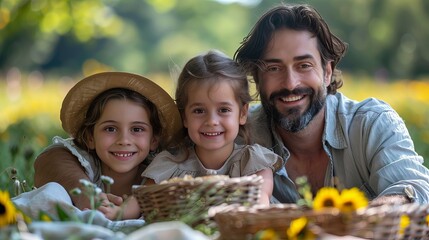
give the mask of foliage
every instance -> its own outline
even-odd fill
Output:
[[[215,0],[167,0],[163,1],[151,0],[89,0],[83,1],[61,0],[43,0],[39,1],[21,0],[3,0],[0,4],[0,68],[4,75],[8,70],[16,67],[25,72],[38,71],[48,74],[68,75],[85,74],[98,67],[138,73],[168,73],[172,64],[182,65],[188,59],[196,54],[211,48],[217,48],[232,56],[240,43],[264,11],[281,1],[276,0],[254,1],[258,5],[223,4]],[[344,70],[355,74],[362,73],[381,77],[388,80],[409,77],[417,79],[428,75],[429,47],[426,43],[429,36],[429,29],[425,25],[429,20],[428,8],[429,2],[424,0],[395,1],[383,0],[329,0],[325,1],[311,0],[289,0],[285,3],[303,2],[315,6],[331,27],[333,32],[350,45],[346,56],[339,66]]]
[[[61,135],[62,133],[58,126],[54,125],[52,120],[46,117],[40,116],[41,119],[35,120],[40,117],[32,118],[25,118],[7,127],[4,132],[0,132],[0,185],[1,189],[7,189],[15,195],[31,189],[33,185],[34,168],[33,167],[34,159],[47,145],[51,138],[55,135]],[[39,124],[37,124],[38,120],[49,125],[48,129],[41,128]],[[18,189],[16,187],[18,183]]]

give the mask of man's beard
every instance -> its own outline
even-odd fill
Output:
[[[326,100],[326,91],[323,86],[316,92],[310,88],[303,88],[295,89],[291,91],[284,89],[280,91],[275,92],[271,95],[270,99],[265,95],[261,94],[261,101],[264,108],[267,114],[273,118],[275,124],[287,131],[295,133],[305,128],[320,111],[324,107]],[[297,107],[288,109],[287,112],[283,113],[278,110],[275,105],[275,101],[280,97],[287,97],[292,94],[297,95],[305,94],[311,98],[310,107],[301,114],[300,113],[300,109]]]

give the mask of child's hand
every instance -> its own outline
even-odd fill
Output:
[[[101,206],[97,209],[105,215],[105,217],[111,220],[135,219],[139,218],[141,215],[139,206],[137,201],[134,196],[129,197],[126,201],[122,198],[112,194],[106,194],[102,193],[100,196],[103,200]]]
[[[107,196],[107,200],[112,203],[118,206],[120,206],[124,201],[125,200],[121,197],[117,196],[113,194],[104,194],[103,192],[103,195],[106,195],[102,197],[106,198]]]
[[[102,199],[101,206],[97,209],[105,215],[105,217],[111,220],[120,220],[121,211],[123,211],[122,207],[121,206],[124,200],[120,197],[112,194],[109,194],[101,193],[100,196],[101,201]]]

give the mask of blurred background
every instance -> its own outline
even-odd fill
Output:
[[[213,48],[221,50],[232,57],[240,43],[263,12],[281,2],[268,0],[79,0],[0,0],[0,189],[6,188],[12,177],[27,181],[28,187],[32,186],[33,162],[36,155],[49,144],[53,135],[67,136],[60,127],[59,114],[62,101],[69,88],[83,77],[98,72],[111,70],[132,72],[148,77],[162,86],[171,94],[175,86],[174,82],[179,70],[189,58]],[[334,33],[349,44],[348,53],[339,65],[344,75],[345,85],[339,90],[351,98],[362,100],[369,97],[376,97],[390,103],[403,118],[415,143],[416,150],[426,159],[424,164],[429,165],[429,47],[427,43],[429,38],[429,1],[423,0],[398,1],[394,0],[302,0],[298,1],[282,1],[286,3],[298,2],[312,4],[327,21]]]

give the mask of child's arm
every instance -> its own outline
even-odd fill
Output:
[[[49,182],[56,182],[63,186],[67,192],[77,187],[81,188],[80,179],[85,179],[89,181],[89,179],[83,168],[77,158],[67,149],[63,147],[55,147],[48,150],[37,157],[34,163],[34,181],[35,187],[40,187]],[[82,210],[90,207],[90,203],[88,199],[83,193],[79,195],[70,195],[74,205],[78,208]]]
[[[259,203],[260,204],[269,205],[270,203],[270,199],[272,194],[273,188],[273,173],[271,169],[267,168],[268,169],[264,169],[256,173],[256,175],[264,177],[263,178],[262,189],[261,193],[261,197]]]

